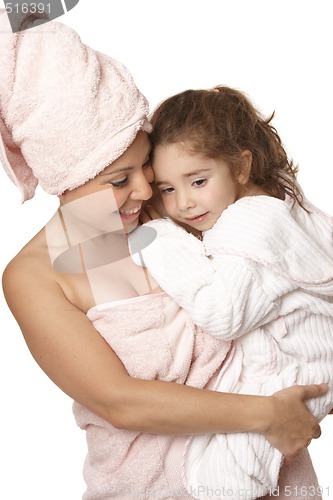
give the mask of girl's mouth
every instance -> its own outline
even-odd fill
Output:
[[[206,220],[208,216],[209,212],[206,212],[206,213],[190,218],[185,218],[188,224],[199,224],[206,221]]]

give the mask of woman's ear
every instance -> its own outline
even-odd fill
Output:
[[[237,177],[239,184],[243,185],[243,186],[247,184],[249,180],[251,172],[252,166],[252,155],[251,151],[247,150],[244,150],[241,154],[239,158],[239,167]]]

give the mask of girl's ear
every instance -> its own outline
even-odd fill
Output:
[[[237,177],[238,182],[242,185],[246,185],[248,182],[250,177],[252,166],[252,155],[251,151],[247,150],[244,150],[241,154],[239,158],[239,167]]]

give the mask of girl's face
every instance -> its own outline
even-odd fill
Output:
[[[147,133],[140,131],[131,145],[125,153],[94,178],[90,180],[85,184],[73,190],[64,192],[60,198],[61,205],[64,211],[68,210],[75,211],[75,217],[80,219],[85,225],[97,229],[101,232],[110,232],[124,228],[127,233],[135,228],[138,223],[142,202],[150,198],[152,194],[151,183],[154,177],[149,158],[150,150],[150,145]]]
[[[158,145],[154,150],[153,167],[155,178],[155,182],[160,191],[165,208],[168,213],[173,219],[186,224],[200,231],[204,231],[211,228],[225,209],[237,200],[240,194],[240,184],[232,175],[228,164],[222,160],[210,159],[198,154],[194,154],[187,151],[183,144]]]

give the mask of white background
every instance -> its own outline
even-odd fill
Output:
[[[324,210],[333,214],[332,181],[332,138],[333,90],[332,61],[333,37],[331,0],[112,0],[80,0],[78,5],[59,20],[76,29],[85,43],[122,61],[131,70],[138,85],[153,106],[166,97],[185,88],[211,87],[217,84],[226,84],[245,90],[265,115],[276,110],[275,124],[289,153],[300,166],[299,179],[308,198]],[[18,328],[0,295],[0,381],[1,385],[0,448],[1,499],[6,500],[79,500],[84,489],[81,472],[85,451],[84,433],[76,427],[71,411],[71,400],[49,381],[31,357]],[[9,260],[47,221],[57,206],[57,200],[39,191],[33,200],[21,206],[19,192],[0,170],[0,194],[1,232],[0,273]],[[321,486],[331,489],[323,498],[333,497],[333,481],[329,456],[333,445],[333,415],[322,423],[323,436],[310,446]]]

